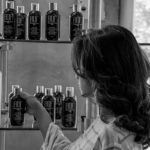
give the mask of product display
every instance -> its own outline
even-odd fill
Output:
[[[42,104],[49,114],[53,122],[60,126],[61,127],[66,128],[64,127],[75,128],[76,124],[76,105],[77,101],[76,97],[74,93],[74,87],[66,87],[66,94],[64,95],[62,91],[62,85],[55,85],[53,91],[53,88],[45,88],[45,90],[43,85],[37,85],[36,88],[36,92],[34,95],[41,104]],[[22,88],[19,87],[19,85],[12,85],[12,91],[9,93],[8,97],[9,107],[9,111],[10,125],[13,126],[23,126],[24,114],[26,112],[27,108],[25,101],[19,95],[20,92],[22,92]],[[32,128],[39,128],[39,125],[35,117],[32,123]]]
[[[62,113],[62,125],[65,127],[74,127],[76,123],[76,102],[74,94],[74,87],[66,87],[66,93],[65,98],[63,102]]]
[[[16,35],[16,10],[14,8],[14,1],[10,1],[6,0],[6,9],[4,10],[3,19],[4,17],[3,22],[3,35],[4,39],[15,39]]]
[[[13,95],[10,99],[9,104],[9,112],[10,124],[13,126],[22,126],[24,122],[24,116],[26,105],[25,100],[21,98],[19,94],[20,90],[21,89],[15,88],[13,89],[14,93]]]
[[[28,25],[28,36],[29,40],[40,40],[41,36],[41,12],[39,10],[39,3],[31,3],[31,11],[29,12]]]
[[[63,95],[62,90],[62,86],[60,85],[55,85],[54,88],[54,95],[56,102],[56,110],[55,108],[56,112],[55,114],[56,116],[55,120],[56,124],[61,125],[62,117],[62,104],[64,96]]]
[[[28,35],[29,40],[40,40],[41,38],[41,13],[39,10],[39,3],[31,3],[31,11],[29,12],[28,19],[25,11],[25,7],[23,6],[17,6],[17,13],[14,7],[14,1],[12,1],[6,0],[6,8],[4,11],[4,22],[3,20],[4,26],[4,38],[7,39],[26,40],[26,35]],[[46,95],[44,97],[44,86],[37,86],[36,88],[36,92],[34,95],[40,103],[44,104],[43,105],[50,115],[52,119],[56,124],[61,125],[63,124],[64,127],[73,127],[75,123],[74,120],[73,122],[75,116],[76,119],[76,114],[72,114],[75,111],[69,110],[73,112],[69,114],[67,108],[77,107],[75,101],[73,101],[74,97],[72,97],[72,104],[67,101],[68,97],[66,94],[65,100],[62,90],[62,86],[60,85],[55,85],[54,89],[54,93],[52,95],[52,89],[47,88],[45,89],[45,93]],[[45,17],[45,36],[47,40],[54,41],[58,41],[60,36],[60,17],[59,12],[57,8],[57,3],[49,3],[49,10],[46,12]],[[82,29],[83,17],[81,13],[78,9],[77,5],[73,5],[73,11],[70,16],[70,40],[72,41],[74,37],[78,36],[78,35],[82,34]],[[8,95],[9,101],[10,101],[14,95],[14,87],[11,88],[13,88],[12,92]],[[33,126],[38,128],[39,127],[38,123],[34,117],[34,121]],[[67,116],[72,116],[73,120],[69,120]],[[27,22],[27,18],[28,20],[28,25]]]
[[[80,9],[78,12],[78,6],[74,4],[73,7],[73,11],[70,16],[70,39],[71,41],[76,37],[82,34],[82,30],[83,20],[83,16],[81,12],[80,13]]]
[[[45,88],[45,96],[43,96],[42,101],[42,103],[45,108],[51,117],[52,121],[55,122],[55,100],[53,96],[53,89],[51,88]]]
[[[41,38],[41,34],[42,28],[41,30],[42,25],[41,16],[42,18],[41,13],[39,10],[39,3],[31,3],[31,11],[29,12],[28,19],[28,24],[26,27],[26,17],[27,19],[24,9],[26,8],[23,6],[17,6],[17,14],[15,9],[14,8],[14,1],[11,1],[7,0],[6,3],[6,8],[4,11],[4,31],[3,29],[4,34],[3,34],[5,39],[10,39],[25,40],[26,38],[26,34],[28,34],[29,41],[30,40],[40,40]],[[49,10],[46,12],[45,17],[45,38],[50,41],[58,41],[60,37],[60,15],[57,7],[57,3],[51,3],[50,1],[49,6]],[[69,27],[70,30],[69,35],[71,41],[76,37],[82,34],[83,22],[83,16],[81,12],[81,8],[77,5],[73,3],[73,12],[70,14],[69,21],[70,22]],[[26,28],[28,28],[28,33],[26,32]]]
[[[17,6],[17,15],[16,30],[16,39],[25,40],[26,38],[26,15],[24,11],[24,6]]]
[[[45,35],[47,40],[58,40],[60,31],[60,16],[57,9],[57,3],[49,3],[49,10],[46,14],[46,16],[45,21],[46,19],[45,26],[46,31],[45,29]]]

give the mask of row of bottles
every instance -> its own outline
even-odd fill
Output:
[[[34,95],[45,108],[49,114],[53,122],[57,124],[62,127],[75,127],[76,123],[76,96],[74,96],[74,87],[66,87],[66,92],[67,93],[63,94],[61,85],[55,85],[54,90],[52,89],[54,88],[44,88],[44,86],[37,86],[36,88],[36,92]],[[26,107],[25,100],[22,99],[19,95],[19,90],[23,90],[17,85],[12,85],[12,91],[9,95],[9,112],[10,124],[13,126],[22,126],[24,123],[24,114],[26,110]],[[38,128],[39,126],[37,121],[35,117],[32,126],[34,128]]]
[[[62,86],[60,85],[55,85],[53,91],[53,88],[45,88],[45,93],[44,90],[44,86],[37,86],[36,89],[36,94],[34,95],[45,108],[47,110],[51,117],[52,121],[62,127],[75,127],[76,123],[76,101],[77,99],[75,95],[74,97],[74,87],[66,87],[66,92],[64,95],[62,91]],[[38,125],[36,119],[36,117],[33,124],[33,127],[38,127]]]
[[[27,15],[25,14],[25,10],[24,6],[17,6],[17,13],[14,7],[14,1],[11,1],[7,0],[6,3],[6,8],[4,11],[4,17],[3,23],[4,21],[3,28],[3,35],[4,39],[12,39],[25,40],[27,32],[26,28],[28,28],[28,39],[31,40],[40,40],[41,38],[41,25],[42,21],[41,17],[41,13],[39,10],[39,3],[31,3],[31,10],[28,15],[28,21],[27,19]],[[46,13],[45,18],[45,38],[48,40],[52,40],[56,41],[59,40],[60,36],[60,15],[57,8],[57,3],[49,3],[49,9]],[[73,37],[79,36],[81,33],[82,35],[83,16],[81,12],[78,9],[77,5],[73,4],[73,11],[70,16],[69,21],[70,19],[70,39],[71,41],[75,38]]]

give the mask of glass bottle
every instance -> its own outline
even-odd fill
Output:
[[[15,88],[19,88],[21,86],[17,85],[12,85],[12,90],[8,95],[8,103],[5,103],[5,104],[7,107],[10,100],[14,94],[15,90]]]
[[[70,16],[70,39],[71,41],[76,37],[82,34],[83,19],[83,16],[81,12],[80,13],[80,9],[78,12],[78,6],[75,4],[73,4],[73,11]]]
[[[46,19],[45,26],[46,24],[45,29],[46,29],[45,31],[45,35],[47,40],[56,40],[54,41],[58,40],[60,31],[60,17],[59,13],[57,9],[57,3],[49,3],[49,10],[46,14]]]
[[[29,40],[40,40],[41,36],[41,12],[39,10],[39,3],[31,3],[31,11],[29,12],[28,25],[28,36]]]
[[[14,8],[14,1],[12,1],[6,0],[6,9],[4,10],[3,19],[3,33],[4,39],[15,39],[16,35],[16,10]]]
[[[36,89],[36,93],[34,95],[40,103],[42,102],[42,98],[44,95],[44,86],[38,86],[37,84]],[[39,128],[39,125],[35,117],[34,116],[34,120],[32,126],[34,128]]]
[[[62,125],[65,127],[75,127],[76,121],[76,102],[74,94],[74,87],[66,87],[66,94],[65,98],[63,102],[62,117]]]
[[[20,89],[16,88],[14,88],[14,95],[10,98],[9,105],[9,112],[10,124],[13,126],[22,126],[24,122],[24,115],[25,111],[26,103],[24,99],[20,97],[19,92],[20,94]]]
[[[54,95],[56,102],[56,107],[55,112],[56,110],[55,114],[56,118],[55,119],[56,124],[60,125],[61,127],[62,113],[62,104],[64,96],[63,97],[62,89],[62,85],[55,85],[54,88]]]
[[[54,121],[55,117],[55,100],[53,96],[53,89],[51,88],[45,88],[45,95],[42,99],[42,104],[45,108],[49,114],[53,122],[56,122]]]
[[[23,40],[27,39],[26,38],[26,16],[24,8],[24,6],[17,6],[17,16],[16,31],[16,39]]]

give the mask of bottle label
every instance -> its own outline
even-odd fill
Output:
[[[58,20],[57,22],[58,18],[59,17],[52,15],[48,15],[48,24],[52,25],[57,24]]]
[[[70,39],[73,40],[73,38],[74,38],[82,34],[82,30],[81,32],[82,28],[82,24],[83,18],[79,16],[75,16],[71,18],[70,32]]]
[[[13,23],[14,21],[14,14],[4,14],[4,22],[10,24],[8,23]]]
[[[12,12],[13,13],[4,13],[4,38],[13,39],[15,38],[16,34],[16,14]]]
[[[74,17],[72,20],[73,25],[79,26],[77,25],[82,25],[82,17]]]
[[[43,105],[49,114],[50,114],[52,121],[54,121],[54,101],[50,100],[44,100]]]
[[[17,100],[13,100],[11,103],[11,107],[10,110],[11,108],[10,117],[11,121],[13,125],[22,125],[22,124],[24,120],[25,105],[25,101],[23,100],[18,98]]]
[[[66,127],[74,127],[75,123],[75,119],[76,115],[75,117],[76,113],[76,104],[72,102],[73,103],[64,102],[63,111],[63,125]]]
[[[31,24],[34,26],[39,25],[39,16],[30,16],[30,21],[29,19],[30,23]]]
[[[59,20],[59,16],[55,14],[55,15],[50,14],[46,16],[46,38],[49,40],[58,40],[59,34],[59,22],[60,24]]]
[[[72,103],[66,103],[65,107],[64,108],[67,113],[72,113],[74,106],[74,104]]]
[[[16,33],[17,31],[16,35],[17,39],[25,39],[25,36],[26,32],[25,34],[26,30],[26,19],[24,15],[19,15],[21,16],[17,16],[17,26],[16,31],[17,29]]]
[[[38,40],[40,38],[41,30],[41,16],[39,15],[30,15],[29,18],[29,39],[32,38],[34,38]]]

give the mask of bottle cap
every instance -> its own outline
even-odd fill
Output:
[[[53,96],[53,89],[51,88],[45,88],[45,95],[49,95]]]
[[[78,8],[77,4],[73,4],[73,12],[77,12]]]
[[[66,97],[74,97],[74,87],[66,87]]]
[[[9,8],[14,9],[14,1],[9,1],[7,0],[6,3],[6,8],[8,8],[11,9]]]
[[[57,3],[54,3],[54,10],[58,10],[58,6]]]
[[[18,95],[20,93],[20,89],[16,87],[14,89],[14,95]]]
[[[55,85],[54,87],[54,91],[57,92],[62,92],[62,85]]]
[[[49,10],[57,10],[57,3],[49,3]]]
[[[15,88],[19,88],[19,85],[12,85],[12,89],[13,93]]]
[[[44,86],[38,86],[37,84],[36,89],[36,93],[44,93]]]
[[[39,3],[31,3],[31,10],[38,11],[39,11]]]
[[[17,6],[17,13],[24,13],[25,11],[25,7],[23,6]]]

